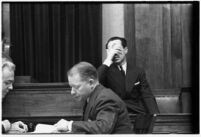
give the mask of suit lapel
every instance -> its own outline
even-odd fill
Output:
[[[85,120],[85,114],[86,116],[85,112],[86,114],[86,109],[88,104],[86,100],[85,103],[83,107],[83,120]]]
[[[87,121],[89,117],[89,114],[91,106],[90,102],[88,103],[87,103],[84,113],[84,121]]]
[[[128,63],[127,65],[126,78],[126,91],[129,92],[131,91],[134,85],[134,84],[137,80],[137,78],[138,74],[135,68],[135,67]]]
[[[119,84],[117,85],[122,85],[122,82],[123,78],[121,73],[118,67],[114,64],[112,64],[110,71],[109,69],[110,73],[109,71],[108,76],[111,80],[111,81],[115,81],[113,82]]]

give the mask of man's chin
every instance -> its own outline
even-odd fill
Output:
[[[2,94],[2,99],[4,99],[6,95],[7,94]]]

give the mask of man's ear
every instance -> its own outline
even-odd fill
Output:
[[[94,81],[95,83],[94,79],[89,79],[89,85],[92,91],[93,89],[94,91],[95,86],[94,88]]]
[[[89,84],[92,85],[94,84],[94,79],[89,78],[91,79],[89,79]]]
[[[128,48],[126,46],[124,49],[125,54],[129,53],[128,52]]]

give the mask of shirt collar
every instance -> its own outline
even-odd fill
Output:
[[[126,75],[127,66],[127,62],[125,62],[122,66],[123,69]],[[119,64],[118,66],[119,70],[121,70]]]
[[[101,84],[98,83],[95,87],[94,89],[88,97],[87,96],[86,102],[89,103],[90,98],[92,94],[97,87],[97,86]]]

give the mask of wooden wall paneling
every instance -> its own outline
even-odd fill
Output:
[[[182,43],[181,26],[181,14],[180,10],[181,5],[179,4],[171,4],[171,39],[172,51],[171,49],[172,57],[172,75],[173,87],[181,87],[182,85]]]
[[[135,24],[136,36],[136,64],[141,67],[144,68],[147,74],[147,78],[152,88],[163,88],[163,59],[163,53],[162,28],[162,9],[161,5],[155,4],[136,4],[135,7],[135,20],[136,26]]]
[[[164,75],[163,73],[164,77],[164,88],[168,88],[172,87],[172,72],[171,63],[172,65],[171,61],[172,57],[171,59],[171,19],[170,8],[170,4],[163,4],[162,6],[163,10],[162,8],[163,15],[162,19],[163,25],[162,24],[163,28],[163,55],[164,61],[163,59],[164,69]]]
[[[125,12],[125,35],[128,40],[128,45],[130,50],[128,54],[128,61],[132,61],[138,66],[144,68],[147,74],[147,78],[152,88],[168,88],[187,87],[191,87],[191,70],[192,42],[192,4],[188,4],[125,4],[124,10]]]
[[[150,54],[152,58],[149,61],[149,65],[153,67],[152,70],[150,70],[151,77],[154,77],[155,75],[155,81],[157,81],[157,82],[153,88],[157,88],[156,87],[160,88],[164,88],[164,85],[165,81],[163,81],[164,77],[164,72],[163,55],[163,27],[162,20],[163,14],[162,9],[162,5],[156,4],[157,5],[153,5],[152,10],[153,8],[153,14],[151,15],[155,16],[152,18],[153,24],[153,31],[155,31],[155,33],[154,35],[150,34],[150,36],[153,36],[154,42],[152,46],[151,44],[150,50]],[[155,73],[153,76],[152,72],[156,72]],[[151,22],[150,24],[152,24]]]
[[[128,51],[127,58],[128,62],[130,62],[134,64],[136,64],[136,51],[135,34],[135,4],[125,4],[124,7],[124,12],[125,10],[124,14],[125,26],[124,32],[125,30],[125,38],[127,39]]]
[[[181,20],[182,38],[182,67],[182,77],[183,75],[182,87],[191,87],[191,66],[192,68],[191,61],[191,56],[192,52],[191,48],[194,48],[192,47],[197,45],[192,45],[192,41],[191,39],[193,35],[192,32],[192,25],[193,27],[192,20],[192,4],[181,4]]]

